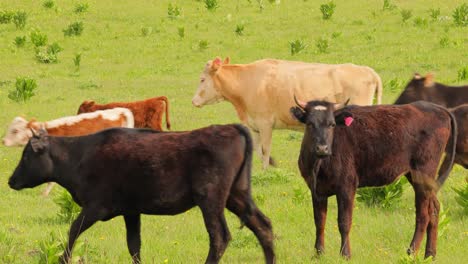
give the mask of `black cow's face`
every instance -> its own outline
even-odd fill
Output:
[[[352,114],[348,112],[342,112],[337,116],[334,115],[334,111],[342,106],[336,105],[325,101],[312,101],[305,104],[303,102],[304,108],[298,103],[299,107],[292,107],[291,112],[295,118],[306,126],[304,136],[304,142],[307,142],[310,151],[318,157],[321,158],[332,155],[332,148],[334,131],[335,125],[344,125],[349,126],[352,122]]]
[[[35,187],[46,182],[51,178],[53,170],[53,163],[50,157],[49,152],[48,138],[44,135],[39,136],[35,135],[28,143],[23,151],[22,157],[12,176],[10,178],[8,183],[11,188],[17,190]]]

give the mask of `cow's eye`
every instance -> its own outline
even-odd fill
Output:
[[[13,134],[17,134],[18,132],[18,130],[16,129],[14,129],[10,132]]]
[[[201,79],[200,81],[202,84],[205,80],[206,79]]]
[[[329,127],[333,128],[337,125],[335,123],[331,123],[330,122]]]

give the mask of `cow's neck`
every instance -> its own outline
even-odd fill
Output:
[[[239,84],[239,78],[238,74],[242,69],[237,66],[226,65],[220,68],[213,76],[214,84],[216,88],[226,100],[232,103],[235,108],[239,118],[243,123],[247,124],[247,115],[246,111],[245,102],[242,97],[242,93],[241,88]],[[235,71],[231,70],[235,68]]]
[[[303,141],[301,147],[299,159],[299,166],[301,173],[311,190],[315,193],[317,181],[317,175],[321,165],[322,160],[317,157],[311,150],[311,146],[313,146],[312,142],[308,139],[307,132],[304,135]]]

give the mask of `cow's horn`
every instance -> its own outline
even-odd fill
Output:
[[[297,106],[298,106],[302,109],[305,110],[306,104],[306,102],[301,101],[297,99],[295,95],[294,96],[294,100]]]

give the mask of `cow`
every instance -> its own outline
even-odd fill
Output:
[[[455,117],[457,121],[458,133],[456,148],[455,164],[456,163],[462,166],[466,169],[468,169],[468,104],[464,104],[454,108],[449,109]]]
[[[448,86],[440,83],[434,82],[434,75],[430,73],[423,77],[420,74],[416,73],[407,85],[395,102],[395,104],[405,104],[421,100],[427,101],[444,106],[448,108],[452,108],[464,104],[468,103],[468,86]]]
[[[218,125],[185,132],[160,132],[149,129],[112,128],[91,135],[76,137],[59,137],[49,136],[43,131],[33,137],[26,146],[19,163],[8,182],[9,186],[15,190],[34,187],[45,182],[56,182],[68,190],[74,199],[83,209],[71,225],[68,244],[60,263],[66,263],[70,260],[73,245],[78,236],[98,221],[106,221],[120,215],[124,217],[127,233],[127,244],[133,263],[140,263],[140,214],[167,215],[174,215],[182,213],[195,206],[200,208],[209,234],[210,248],[206,263],[218,263],[224,252],[231,237],[224,214],[225,207],[238,216],[247,227],[252,230],[261,244],[265,257],[266,263],[275,263],[272,228],[270,220],[255,206],[251,193],[252,142],[248,129],[240,125]]]
[[[93,112],[97,110],[111,109],[117,107],[123,107],[131,110],[134,116],[135,124],[135,128],[151,128],[162,132],[162,120],[164,112],[166,116],[166,128],[170,131],[169,108],[169,102],[166,96],[161,96],[140,101],[130,102],[116,102],[105,104],[97,104],[93,101],[84,101],[80,106],[78,110],[78,114],[90,112]]]
[[[134,128],[134,118],[132,112],[125,108],[114,108],[114,109],[98,111],[91,113],[87,113],[74,116],[69,116],[45,122],[39,122],[34,119],[28,121],[22,117],[15,117],[8,128],[5,136],[3,139],[3,144],[8,147],[13,146],[25,146],[29,140],[33,135],[33,131],[38,131],[40,128],[46,130],[50,135],[59,136],[77,136],[89,134],[108,128],[115,127],[121,127]],[[53,187],[53,183],[49,183],[43,193],[43,196],[48,196]]]
[[[303,126],[289,115],[289,107],[294,104],[292,98],[294,93],[303,100],[321,99],[343,103],[350,98],[350,104],[365,105],[372,105],[375,92],[377,103],[381,104],[382,90],[382,83],[378,74],[372,68],[350,64],[340,64],[336,65],[269,59],[260,60],[249,64],[229,64],[229,58],[226,58],[223,63],[219,57],[207,63],[201,75],[199,86],[192,100],[192,104],[197,107],[216,103],[225,100],[230,102],[234,107],[241,122],[250,128],[254,139],[256,151],[260,154],[264,169],[270,164],[274,165],[270,158],[272,134],[272,129],[290,129],[303,131]]]
[[[368,106],[351,106],[342,108],[338,105],[323,101],[311,101],[307,103],[297,100],[297,107],[291,107],[292,115],[306,126],[299,157],[298,164],[301,174],[311,191],[316,231],[315,248],[318,254],[324,253],[324,230],[327,211],[328,196],[336,195],[338,207],[338,225],[341,236],[341,255],[348,259],[351,257],[349,234],[351,228],[354,199],[357,188],[369,186],[383,186],[393,182],[404,174],[415,190],[416,224],[413,239],[408,250],[408,254],[416,253],[426,232],[427,238],[425,256],[435,256],[437,236],[439,205],[436,194],[448,176],[453,166],[457,133],[456,119],[446,108],[430,103],[421,101],[401,106],[390,105]],[[450,161],[446,170],[436,179],[439,162],[447,145],[453,147],[448,154]]]

